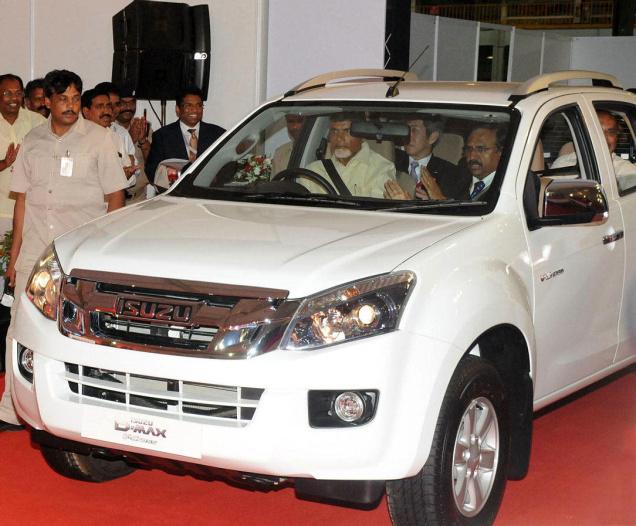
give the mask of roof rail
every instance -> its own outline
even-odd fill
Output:
[[[595,71],[579,70],[570,70],[566,71],[560,71],[543,74],[532,77],[520,85],[515,91],[513,95],[522,97],[538,91],[547,89],[553,84],[569,80],[582,79],[591,80],[593,85],[598,86],[613,87],[622,89],[620,82],[615,76]]]
[[[340,80],[359,78],[373,78],[395,80],[401,79],[408,80],[419,80],[415,73],[398,70],[376,69],[351,69],[349,70],[342,70],[325,73],[312,78],[296,86],[286,93],[285,96],[289,96],[302,91],[317,87],[324,86],[330,82]]]

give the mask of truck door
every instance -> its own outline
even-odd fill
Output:
[[[528,243],[534,283],[534,317],[536,352],[535,400],[547,397],[607,367],[612,363],[617,347],[617,333],[623,283],[625,248],[622,238],[623,224],[619,206],[611,192],[607,193],[609,216],[603,223],[550,226],[528,231]],[[579,179],[599,181],[606,188],[608,174],[602,172],[597,161],[599,148],[605,146],[599,136],[590,135],[588,123],[596,116],[581,107],[577,96],[569,96],[551,101],[540,110],[535,121],[541,125],[536,147],[542,146],[544,163],[540,170],[532,175],[540,181],[542,177]]]

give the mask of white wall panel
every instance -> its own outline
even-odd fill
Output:
[[[520,30],[515,28],[512,35],[512,55],[511,67],[509,70],[509,80],[514,81],[524,81],[540,73],[541,63],[542,37],[542,32],[536,31]]]
[[[614,75],[620,80],[624,87],[636,87],[636,37],[575,37],[572,42],[572,54],[571,65],[572,69],[588,69],[600,71]]]
[[[31,49],[30,38],[30,0],[0,0],[0,10],[2,14],[2,30],[0,30],[0,48],[2,52],[0,66],[0,73],[10,73],[20,76],[25,83],[30,79],[30,53]]]
[[[460,80],[469,81],[475,79],[475,68],[478,24],[473,22],[440,17],[438,21],[437,68],[437,75],[436,80]]]
[[[284,92],[295,85],[316,75],[333,70],[359,68],[382,68],[384,61],[384,43],[386,8],[386,0],[269,0],[269,18],[267,72],[267,96],[270,97]]]
[[[438,19],[435,17],[418,13],[411,13],[409,65],[411,64],[426,47],[430,46],[414,66],[412,70],[422,80],[434,80],[434,61],[436,52],[435,41],[435,31]]]
[[[572,42],[572,38],[556,35],[545,31],[542,72],[546,73],[551,72],[570,69],[570,63]]]

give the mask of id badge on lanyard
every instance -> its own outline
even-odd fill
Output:
[[[67,149],[65,157],[61,157],[60,171],[60,175],[64,177],[71,177],[73,172],[73,159],[70,155],[70,153]]]

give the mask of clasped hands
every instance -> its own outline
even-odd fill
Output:
[[[415,197],[412,196],[400,186],[398,182],[394,180],[387,181],[384,186],[384,197],[388,199],[401,200],[410,200],[415,198],[425,200],[442,200],[446,199],[437,181],[424,166],[420,166],[420,180],[415,189]]]
[[[3,171],[10,167],[15,161],[17,157],[20,148],[20,144],[16,145],[12,142],[8,147],[4,159],[0,161],[0,171]]]

